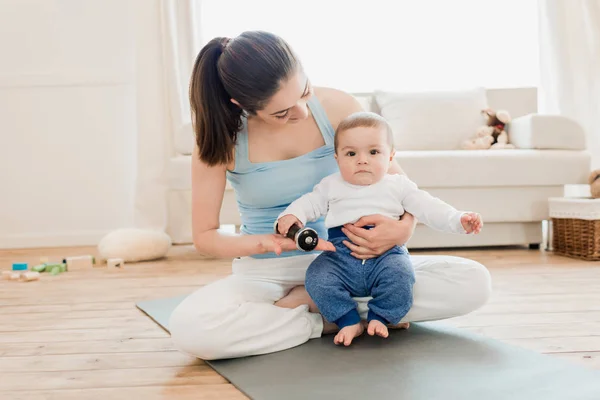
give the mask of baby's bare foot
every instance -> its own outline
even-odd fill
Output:
[[[377,335],[384,338],[387,338],[389,334],[387,326],[380,321],[374,319],[369,322],[367,330],[368,334],[372,336]]]
[[[359,336],[364,332],[364,328],[361,322],[353,325],[347,326],[341,329],[334,339],[334,342],[336,345],[343,344],[348,347],[352,342],[353,339]]]

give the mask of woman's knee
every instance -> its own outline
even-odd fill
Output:
[[[227,298],[218,297],[219,290],[223,295],[227,291],[226,282],[219,282],[204,287],[192,294],[177,306],[171,315],[169,322],[169,330],[173,343],[178,350],[204,360],[212,360],[222,358],[231,344],[226,341],[234,339],[222,333],[230,322],[231,316],[236,314],[239,307],[235,302],[231,303]]]
[[[465,269],[465,273],[462,282],[463,304],[462,315],[476,310],[486,304],[490,297],[492,292],[491,279],[491,275],[485,266],[473,260],[465,259],[461,259],[460,262]]]
[[[226,310],[215,310],[214,306],[209,308],[206,304],[190,303],[184,302],[174,310],[169,321],[169,329],[174,347],[180,351],[204,360],[209,360],[222,358],[228,347],[227,339],[222,333],[223,325],[228,314]]]

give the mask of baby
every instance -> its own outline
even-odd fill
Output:
[[[390,125],[379,115],[367,112],[360,112],[351,115],[339,124],[335,136],[335,156],[340,172],[326,177],[314,187],[313,191],[304,195],[290,204],[279,216],[277,223],[279,233],[285,235],[290,227],[295,223],[301,226],[326,214],[325,224],[328,229],[328,238],[337,251],[325,251],[318,255],[307,270],[305,288],[326,320],[336,323],[340,329],[334,340],[335,344],[350,345],[364,330],[354,297],[373,297],[368,303],[368,335],[388,336],[388,324],[407,328],[409,323],[399,324],[412,305],[415,277],[409,254],[405,246],[396,246],[376,258],[361,260],[351,255],[351,251],[343,242],[349,240],[341,229],[346,224],[352,224],[365,215],[380,214],[397,219],[406,211],[412,214],[420,221],[434,229],[454,233],[479,233],[482,227],[481,217],[477,213],[461,212],[435,197],[420,189],[404,175],[386,174],[394,156],[393,136]]]

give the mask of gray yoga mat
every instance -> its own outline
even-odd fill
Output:
[[[359,338],[349,348],[334,346],[331,334],[291,349],[265,355],[207,362],[218,372],[249,397],[256,400],[357,399],[474,400],[600,400],[600,372],[549,356],[536,353],[438,323],[414,323],[409,330],[394,330],[387,339],[365,335]],[[137,306],[167,331],[169,314],[186,296],[140,302]]]

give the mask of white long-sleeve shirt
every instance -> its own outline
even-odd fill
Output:
[[[386,174],[378,183],[363,186],[350,184],[344,180],[339,172],[326,177],[314,187],[313,191],[302,196],[293,202],[280,214],[279,218],[287,214],[294,214],[304,225],[308,221],[313,221],[326,214],[325,223],[327,228],[336,227],[348,223],[353,223],[363,216],[374,214],[379,214],[397,219],[406,211],[415,216],[419,221],[436,230],[452,233],[466,233],[460,221],[462,212],[417,187],[418,186],[404,175]]]

